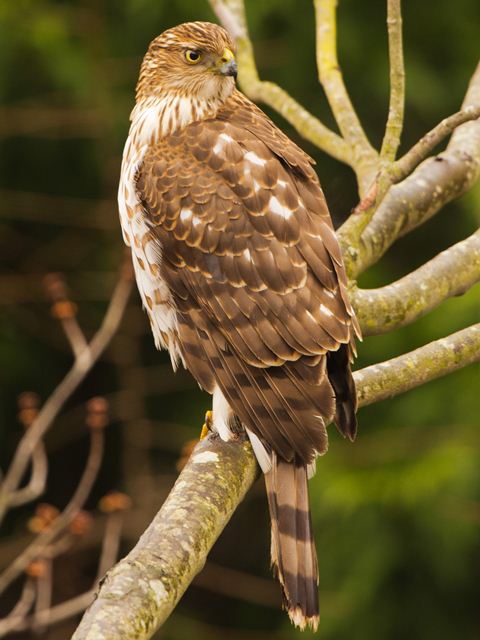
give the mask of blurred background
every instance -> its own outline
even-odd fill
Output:
[[[19,393],[33,390],[45,401],[71,365],[72,354],[45,292],[45,275],[62,272],[87,337],[97,329],[112,291],[123,254],[116,203],[117,181],[140,61],[151,39],[167,28],[187,20],[214,20],[206,0],[0,0],[0,212],[1,388],[0,467],[5,469],[23,432],[17,418]],[[478,587],[480,576],[480,368],[474,365],[395,399],[359,411],[359,438],[352,446],[331,431],[331,446],[309,487],[320,563],[322,617],[319,634],[324,640],[480,638]],[[134,503],[123,531],[121,553],[127,552],[150,521],[175,480],[183,446],[199,434],[210,397],[201,393],[186,372],[171,373],[168,355],[156,351],[135,290],[120,329],[107,352],[67,404],[45,440],[50,464],[47,489],[41,500],[62,509],[76,487],[85,462],[89,439],[85,424],[85,401],[100,394],[109,400],[112,415],[102,467],[86,506],[93,516],[91,529],[53,563],[53,603],[62,602],[89,589],[95,577],[105,518],[97,503],[108,490],[125,492]],[[256,483],[210,554],[210,561],[157,637],[171,640],[223,638],[299,638],[280,609],[278,589],[270,577],[268,511],[262,482]],[[403,2],[407,85],[406,120],[401,150],[405,150],[442,118],[458,110],[479,54],[480,6],[477,0]],[[261,77],[277,82],[333,128],[333,122],[316,77],[312,4],[308,0],[246,0],[249,23]],[[339,10],[339,54],[347,85],[371,141],[380,145],[388,107],[388,67],[385,0],[341,0]],[[478,186],[398,244],[360,280],[361,286],[378,286],[398,278],[474,231],[480,223],[480,190]],[[480,293],[478,285],[465,295],[451,300],[414,325],[386,336],[368,338],[360,347],[356,369],[392,357],[479,321]],[[337,225],[358,202],[352,172],[302,140],[289,125],[270,112],[274,120],[313,156]],[[27,526],[36,504],[11,511],[0,533],[0,567],[6,567],[33,537]],[[54,640],[70,637],[78,617],[36,634]],[[5,616],[19,598],[22,577],[1,598],[1,614]],[[32,638],[30,631],[10,637]]]

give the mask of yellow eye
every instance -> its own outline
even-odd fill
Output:
[[[202,56],[201,52],[200,51],[192,50],[187,50],[185,53],[185,57],[188,63],[192,64],[196,64],[201,60]]]

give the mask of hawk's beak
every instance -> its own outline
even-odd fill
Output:
[[[238,70],[237,66],[233,52],[229,49],[225,48],[221,56],[218,60],[216,66],[217,71],[222,75],[227,76],[231,76],[236,79]]]

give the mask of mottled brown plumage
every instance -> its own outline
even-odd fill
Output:
[[[359,329],[348,298],[345,271],[326,203],[310,158],[290,140],[254,105],[234,87],[233,44],[224,29],[207,23],[189,23],[167,31],[153,42],[143,62],[122,169],[119,200],[124,239],[131,247],[138,285],[158,345],[168,348],[174,363],[180,359],[204,389],[214,395],[214,425],[223,439],[231,436],[229,427],[236,416],[247,431],[266,476],[272,524],[272,560],[283,589],[285,606],[297,626],[316,625],[318,618],[316,557],[308,505],[307,468],[327,447],[326,425],[334,418],[341,432],[352,440],[356,435],[355,390],[349,366]]]

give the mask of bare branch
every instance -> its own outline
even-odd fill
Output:
[[[421,138],[407,153],[398,160],[387,170],[388,176],[392,183],[397,183],[409,175],[417,165],[425,159],[428,155],[440,142],[454,131],[459,126],[467,122],[475,120],[480,117],[480,106],[475,107],[471,105],[444,119],[430,131]]]
[[[351,223],[348,219],[340,232],[346,264],[351,277],[355,277],[382,256],[397,238],[404,235],[423,223],[438,212],[444,205],[466,192],[480,178],[480,119],[462,124],[455,130],[446,151],[421,163],[414,172],[400,183],[391,187],[379,206],[363,234],[359,245],[350,248],[344,239],[349,237],[348,229]],[[462,108],[463,111],[480,107],[480,63],[472,77]]]
[[[31,476],[28,485],[11,494],[9,501],[9,507],[17,507],[34,500],[44,492],[47,478],[48,466],[48,460],[45,449],[44,443],[40,441],[35,448],[32,454],[31,462],[32,466]]]
[[[337,0],[314,0],[314,4],[316,13],[317,63],[320,82],[324,88],[327,98],[343,137],[350,146],[353,154],[353,166],[357,174],[361,195],[365,192],[373,180],[379,168],[378,155],[371,145],[367,138],[352,104],[344,83],[337,56],[336,33],[336,10]]]
[[[46,598],[42,605],[42,600],[40,580],[44,578],[51,579],[50,570],[47,566],[47,576],[41,576],[36,580],[28,576],[23,588],[22,595],[17,604],[8,616],[0,621],[0,637],[4,637],[8,632],[29,629],[37,631],[50,625],[72,617],[84,611],[94,597],[96,587],[107,570],[111,568],[117,558],[124,515],[124,511],[130,507],[130,499],[124,494],[115,493],[115,496],[107,496],[101,500],[101,510],[104,501],[109,500],[109,508],[115,510],[109,512],[105,529],[95,585],[91,590],[51,607]],[[51,565],[51,559],[63,551],[61,543],[55,542],[46,549],[46,559]],[[28,616],[37,595],[38,586],[38,596],[35,606],[35,611],[33,615]],[[49,595],[48,590],[45,595]]]
[[[73,519],[83,506],[90,493],[99,470],[103,454],[104,442],[104,436],[102,430],[92,430],[91,435],[89,455],[82,476],[76,489],[68,504],[62,512],[45,531],[38,535],[33,541],[4,571],[0,576],[0,594],[4,591],[15,578],[23,572],[30,562],[39,557],[43,557],[48,547]]]
[[[442,339],[437,340],[399,357],[362,369],[354,374],[357,390],[359,405],[364,406],[395,396],[422,385],[427,382],[444,376],[468,365],[480,361],[480,324],[476,324]]]
[[[8,633],[18,629],[18,624],[23,621],[35,602],[37,589],[34,578],[28,577],[24,583],[21,595],[17,603],[8,616],[0,620],[0,637],[4,637]]]
[[[405,76],[403,52],[402,31],[401,0],[388,0],[387,4],[388,10],[387,20],[389,49],[390,71],[390,92],[389,111],[385,134],[382,145],[381,154],[381,159],[390,162],[394,160],[399,146],[403,126],[405,95]]]
[[[98,640],[149,639],[169,616],[195,575],[200,571],[213,544],[256,477],[257,465],[250,445],[243,440],[227,443],[215,436],[209,436],[198,444],[163,506],[133,550],[108,573],[95,599],[85,614],[72,640],[85,640],[94,636]],[[366,368],[354,374],[360,406],[397,395],[474,362],[480,361],[480,328],[479,324],[389,361]]]
[[[0,523],[9,507],[11,496],[17,490],[35,448],[55,419],[67,400],[83,380],[110,342],[120,323],[130,295],[132,286],[132,277],[130,263],[126,262],[113,294],[101,326],[86,349],[76,358],[72,367],[44,405],[17,447],[13,460],[0,488]]]
[[[109,514],[107,519],[100,557],[98,565],[97,580],[98,582],[113,565],[117,558],[119,549],[124,518],[124,514],[121,512],[115,512]]]
[[[52,273],[45,277],[45,286],[48,295],[52,301],[52,305],[51,312],[52,316],[58,319],[67,338],[71,347],[73,354],[77,359],[88,346],[87,341],[83,332],[79,325],[76,317],[77,311],[77,306],[69,299],[68,290],[64,277],[60,274],[56,273]]]
[[[310,113],[284,90],[274,83],[260,80],[254,57],[253,48],[248,32],[245,19],[245,12],[243,0],[209,0],[212,8],[226,29],[230,31],[237,43],[237,58],[239,65],[239,82],[242,89],[252,100],[264,103],[276,110],[282,116],[305,138],[309,140],[319,148],[338,160],[347,164],[351,164],[351,154],[348,146],[342,138],[327,127],[317,118]]]
[[[36,619],[37,623],[43,627],[47,627],[53,624],[70,618],[83,612],[93,598],[95,593],[94,589],[45,610],[38,612]],[[33,616],[27,616],[18,614],[14,617],[10,617],[0,620],[0,638],[5,636],[9,633],[15,631],[17,632],[32,628],[34,621]]]
[[[447,249],[419,268],[401,279],[385,287],[367,290],[352,289],[351,298],[365,336],[385,333],[406,325],[427,313],[448,298],[461,294],[480,281],[480,230],[468,238]]]
[[[44,570],[41,575],[37,578],[37,597],[36,599],[32,627],[35,633],[42,633],[45,629],[44,623],[38,619],[42,612],[49,609],[51,604],[52,590],[52,560],[49,558],[44,558]]]

